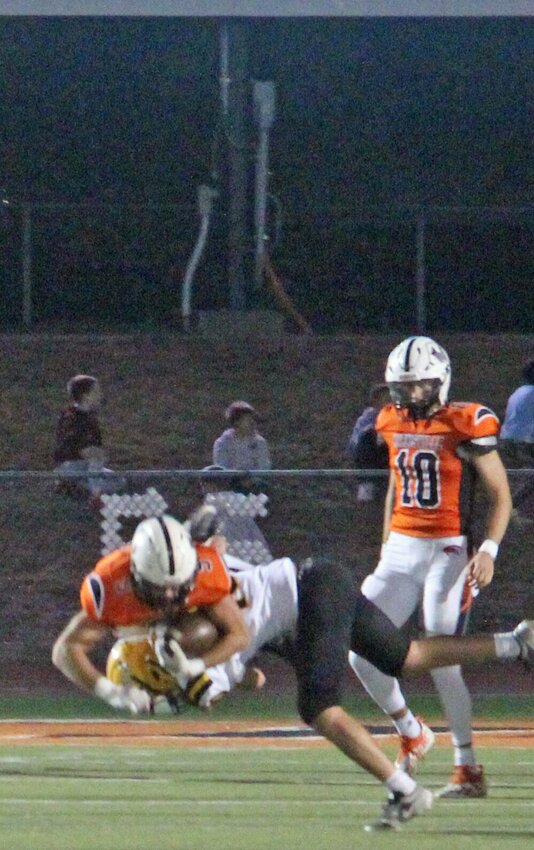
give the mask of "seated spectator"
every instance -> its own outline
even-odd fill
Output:
[[[232,469],[253,471],[271,469],[271,460],[268,444],[264,437],[257,431],[257,414],[253,406],[243,401],[236,401],[231,403],[224,413],[229,426],[215,441],[213,445],[213,463],[225,469]],[[247,492],[252,488],[256,489],[259,482],[255,476],[240,478],[239,485],[235,488],[243,492]]]
[[[363,411],[356,421],[347,448],[347,452],[355,467],[361,469],[388,469],[388,452],[385,444],[377,442],[377,434],[374,427],[379,410],[382,406],[390,401],[389,389],[387,384],[376,384],[371,387],[369,395],[369,404]],[[363,480],[358,484],[357,501],[372,501],[378,493],[385,492],[387,484],[387,478],[382,481]]]
[[[534,359],[530,359],[524,365],[521,373],[523,382],[511,395],[508,400],[504,418],[500,433],[502,455],[506,465],[518,468],[534,468]],[[513,493],[514,503],[513,517],[516,521],[522,518],[517,512],[517,508],[532,500],[534,493],[534,474]]]
[[[102,391],[98,381],[94,376],[79,374],[70,379],[67,385],[70,402],[61,412],[57,423],[54,459],[59,477],[58,491],[76,497],[89,495],[91,503],[96,505],[102,492],[112,493],[124,489],[125,483],[123,479],[113,475],[111,471],[105,467],[106,455],[102,443],[102,435],[97,413],[102,399]],[[69,477],[68,472],[87,472],[87,478]]]

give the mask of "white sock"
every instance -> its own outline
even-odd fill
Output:
[[[413,778],[403,771],[397,768],[390,778],[386,780],[386,785],[389,791],[393,794],[397,793],[410,794],[414,791],[416,784]]]
[[[352,668],[369,694],[384,712],[390,716],[397,713],[406,707],[406,702],[397,680],[381,672],[367,661],[351,651],[349,655],[349,661]]]
[[[498,633],[494,634],[495,647],[497,658],[518,658],[520,654],[520,647],[518,642],[511,631],[506,633]]]
[[[451,732],[453,744],[456,748],[472,741],[472,718],[471,697],[461,674],[461,669],[458,665],[431,670],[431,674],[439,694]]]
[[[392,720],[397,730],[401,736],[411,738],[417,738],[421,733],[421,723],[413,714],[410,709],[407,709],[407,713],[400,718]]]
[[[454,747],[454,766],[474,766],[477,764],[473,748],[470,743],[467,745]]]

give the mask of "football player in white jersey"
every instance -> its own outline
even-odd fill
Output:
[[[265,675],[251,664],[261,649],[271,650],[294,664],[294,646],[299,610],[299,573],[312,563],[310,558],[300,568],[288,556],[259,567],[227,554],[224,558],[234,581],[234,595],[247,625],[250,641],[246,648],[224,663],[205,670],[212,682],[198,700],[191,700],[182,692],[180,699],[202,708],[209,708],[239,685],[254,689],[264,687]],[[465,636],[443,636],[413,640],[405,639],[388,618],[374,610],[374,606],[363,605],[360,610],[357,633],[352,640],[358,644],[358,653],[381,670],[391,667],[393,656],[403,657],[398,673],[410,676],[426,672],[434,666],[445,666],[461,659],[467,667],[496,661],[519,659],[531,667],[534,663],[534,628],[531,620],[523,621],[514,632]],[[108,658],[107,675],[118,683],[126,684],[133,679],[157,696],[180,691],[172,675],[153,677],[154,665],[160,665],[160,674],[169,669],[164,657],[156,656],[154,636],[146,635],[142,653],[129,654],[129,648],[134,642],[124,639],[117,641]],[[165,700],[155,701],[156,713],[164,713],[170,709]],[[175,707],[175,701],[171,701],[171,708]]]
[[[294,562],[288,557],[275,560],[266,565],[252,567],[239,559],[226,554],[225,561],[238,586],[236,598],[242,609],[250,634],[250,643],[244,651],[235,655],[225,663],[208,670],[212,683],[205,695],[205,702],[208,706],[238,685],[250,688],[261,688],[266,681],[262,671],[249,665],[260,649],[287,637],[291,638],[295,633],[298,604],[297,572]]]

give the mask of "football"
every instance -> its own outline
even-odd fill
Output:
[[[170,629],[171,634],[179,643],[186,655],[190,658],[195,658],[203,655],[211,649],[219,638],[219,634],[215,626],[209,619],[199,612],[190,612],[186,611],[181,614]]]

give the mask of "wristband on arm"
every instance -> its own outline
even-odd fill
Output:
[[[487,537],[483,542],[478,549],[478,552],[484,552],[488,554],[494,559],[496,558],[499,550],[499,544],[493,540]]]

